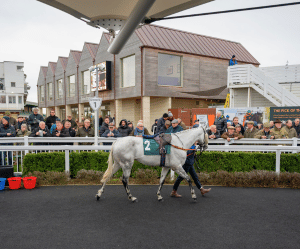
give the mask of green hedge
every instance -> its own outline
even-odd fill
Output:
[[[276,153],[244,152],[238,152],[234,153],[224,152],[204,152],[199,159],[199,164],[202,172],[215,172],[219,170],[223,170],[229,172],[249,172],[253,170],[262,170],[275,171]],[[55,152],[51,153],[27,154],[24,159],[23,169],[23,173],[26,174],[29,172],[38,171],[42,172],[53,171],[63,172],[65,168],[65,156],[64,152]],[[109,153],[100,151],[101,152],[74,152],[70,153],[70,172],[72,176],[76,176],[78,171],[82,169],[101,171],[105,171],[107,167],[107,162]],[[299,154],[281,154],[281,172],[296,172],[300,173],[300,158]],[[135,177],[135,173],[138,168],[146,169],[149,168],[157,170],[160,175],[161,167],[152,167],[146,166],[136,161],[135,160],[132,171],[132,176]],[[122,176],[122,171],[120,169],[115,176]]]

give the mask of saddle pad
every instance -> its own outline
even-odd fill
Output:
[[[160,155],[159,152],[159,144],[153,139],[143,139],[144,155]],[[165,146],[166,152],[166,154],[170,154],[171,148],[170,144]]]

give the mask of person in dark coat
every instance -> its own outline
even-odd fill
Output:
[[[73,118],[72,120],[72,115],[69,115],[68,114],[67,119],[63,120],[62,123],[64,126],[66,121],[70,122],[71,126],[71,128],[75,130],[77,128],[77,124]]]
[[[155,119],[155,122],[152,126],[151,131],[153,134],[157,134],[159,132],[157,126],[158,119]]]
[[[15,128],[15,129],[17,133],[20,129],[21,131],[21,125],[24,123],[23,118],[23,117],[19,115],[17,121],[17,122],[14,128]]]
[[[59,118],[55,115],[55,111],[53,110],[50,111],[50,116],[47,117],[45,122],[48,128],[49,129],[50,129],[52,125],[56,123],[56,120]]]
[[[109,138],[114,137],[112,138],[120,137],[120,134],[118,130],[114,128],[116,127],[115,126],[114,123],[110,123],[108,127],[110,128],[104,132],[101,136],[102,137],[107,137]],[[112,143],[111,142],[107,143],[103,142],[103,145],[112,145]]]
[[[164,126],[160,129],[159,134],[163,133],[167,133],[166,132],[169,128],[171,126],[171,122],[168,120],[166,120]]]
[[[109,130],[108,126],[110,122],[109,119],[110,121],[109,117],[106,117],[104,120],[104,122],[101,127],[99,133],[101,137],[102,135],[105,131]]]
[[[300,138],[300,129],[299,118],[297,119],[295,119],[293,123],[293,129],[294,127],[297,133],[297,137]]]
[[[32,133],[28,136],[31,137],[50,137],[51,135],[49,130],[44,121],[40,121],[39,126],[31,131]],[[34,145],[48,145],[48,143],[34,143]]]
[[[242,136],[243,135],[244,135],[245,130],[243,126],[244,125],[242,125],[238,122],[238,120],[239,122],[238,117],[234,117],[233,119],[232,126],[235,127],[238,125],[240,125],[241,129]]]
[[[214,124],[221,135],[226,131],[227,127],[227,119],[223,116],[221,111],[218,111],[216,115],[216,120],[215,118]]]
[[[1,121],[2,123],[0,126],[0,137],[8,137],[6,138],[15,137],[16,135],[16,134],[14,126],[10,125],[9,122],[10,118],[8,116],[4,116]],[[0,165],[6,165],[6,159],[8,155],[8,165],[13,165],[12,162],[12,151],[0,151]],[[2,143],[1,146],[6,146],[13,145],[12,143]]]
[[[132,130],[128,127],[128,124],[126,119],[122,119],[119,124],[119,126],[117,130],[118,130],[120,138],[121,137],[125,137],[130,135],[128,134],[130,134]]]
[[[199,126],[199,120],[198,119],[194,121],[194,124],[192,128],[198,128]]]
[[[187,151],[187,158],[184,165],[183,164],[183,169],[184,169],[186,173],[190,173],[191,176],[198,189],[199,189],[202,195],[203,195],[211,191],[211,188],[207,189],[204,189],[201,184],[198,177],[193,165],[194,165],[195,157],[195,150],[191,150]],[[177,190],[182,180],[184,180],[184,178],[180,176],[178,176],[173,187],[173,191],[172,191],[170,196],[178,198],[183,197],[177,193]],[[196,146],[194,145],[189,149],[196,149]]]
[[[103,119],[101,115],[100,114],[99,121],[99,127],[101,127],[103,123],[104,120]]]
[[[63,129],[64,127],[62,123],[63,122],[57,121],[56,123],[56,127],[52,132],[51,136],[54,137],[70,137],[70,133],[67,131],[69,130]]]
[[[166,132],[167,133],[176,133],[184,130],[183,129],[182,127],[178,125],[178,121],[179,120],[175,119],[170,123],[172,124],[171,128],[170,126]]]
[[[207,130],[208,138],[211,139],[215,139],[220,138],[220,135],[219,130],[218,132],[215,125],[211,125],[210,127],[211,128]]]
[[[168,118],[168,114],[166,113],[164,113],[162,117],[158,119],[157,126],[157,131],[161,131],[160,130],[163,126],[165,123],[165,122]]]
[[[39,127],[39,123],[44,120],[42,115],[38,114],[39,110],[38,108],[34,108],[33,110],[33,114],[30,115],[28,121],[28,126],[29,124],[31,128],[31,132],[32,131],[37,128]]]
[[[17,123],[16,119],[13,117],[11,115],[10,111],[6,111],[5,114],[5,116],[9,117],[9,125],[11,125],[15,127]]]
[[[75,129],[71,128],[71,123],[68,121],[66,121],[64,125],[63,131],[64,130],[65,130],[69,133],[70,137],[74,137],[76,136],[76,132]]]

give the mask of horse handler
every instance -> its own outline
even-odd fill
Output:
[[[195,150],[189,150],[187,153],[187,158],[184,165],[183,164],[183,169],[184,169],[186,173],[190,173],[191,176],[195,183],[197,187],[200,191],[202,195],[202,196],[212,190],[210,189],[212,188],[206,189],[205,190],[202,186],[196,173],[193,164],[194,166],[195,156]],[[182,180],[184,180],[185,179],[180,176],[178,176],[173,187],[173,191],[172,191],[170,196],[178,198],[183,197],[177,193],[177,190]],[[191,149],[195,149],[196,147],[194,144],[191,148]]]

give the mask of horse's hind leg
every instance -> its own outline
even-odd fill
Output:
[[[110,179],[108,177],[107,180],[106,180],[102,183],[101,187],[98,191],[96,195],[97,200],[99,200],[104,191],[104,189],[108,180]],[[120,168],[120,165],[115,161],[113,166],[112,175],[116,173]]]
[[[162,201],[163,199],[163,197],[161,195],[161,190],[163,186],[165,179],[169,171],[169,168],[163,167],[161,172],[160,183],[157,193],[158,201]]]
[[[182,177],[187,180],[189,185],[192,197],[196,202],[197,198],[197,197],[193,188],[191,179],[190,178],[187,173],[186,173],[182,167],[175,167],[177,168],[173,168],[173,169],[176,173]]]
[[[122,182],[126,191],[129,201],[130,199],[133,202],[137,202],[137,198],[132,196],[130,192],[129,186],[128,185],[131,169],[131,167],[127,167],[125,168],[121,167],[123,168],[123,173]]]

